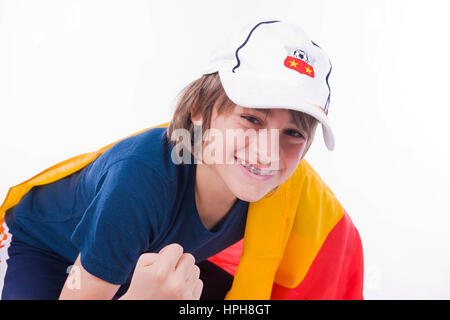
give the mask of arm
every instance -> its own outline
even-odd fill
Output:
[[[146,253],[141,255],[137,263],[129,289],[120,299],[127,300],[177,299],[199,300],[202,291],[203,283],[199,278],[200,270],[195,264],[195,259],[190,253],[183,253],[183,248],[177,244],[171,244],[161,249],[160,253]],[[73,275],[69,275],[64,286],[60,296],[60,300],[93,299],[112,299],[117,291],[120,285],[111,284],[91,274],[85,270],[80,262],[80,254],[73,267],[75,271]],[[73,285],[74,281],[78,281],[78,286]],[[73,276],[80,278],[78,279],[72,279]]]
[[[191,255],[182,255],[183,249],[178,245],[178,255],[170,250],[168,256],[164,248],[158,253],[141,254],[148,251],[149,247],[158,231],[158,221],[160,215],[168,210],[161,198],[161,193],[167,193],[167,187],[164,181],[154,169],[134,159],[125,159],[117,162],[109,167],[101,176],[96,186],[94,196],[75,229],[71,237],[71,241],[78,249],[80,256],[76,262],[74,272],[78,272],[79,284],[79,290],[69,289],[73,287],[74,275],[67,278],[61,297],[71,299],[111,299],[117,291],[119,286],[125,282],[129,274],[134,270],[133,279],[129,291],[137,293],[129,296],[126,292],[127,297],[150,299],[157,297],[165,299],[164,288],[165,282],[173,278],[178,280],[170,283],[167,297],[170,297],[170,288],[183,286],[180,279],[186,274],[191,274],[195,272],[194,264],[195,260]],[[142,192],[146,190],[157,190],[160,192]],[[146,260],[143,265],[141,259]],[[175,297],[180,293],[176,292]]]
[[[88,300],[92,299],[99,300],[111,300],[121,285],[112,284],[97,277],[91,274],[85,270],[80,261],[80,256],[79,254],[72,268],[72,270],[65,282],[63,289],[59,298],[61,300],[73,300],[82,299]]]

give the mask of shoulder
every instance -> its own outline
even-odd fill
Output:
[[[132,158],[140,160],[144,163],[157,169],[170,159],[171,146],[166,137],[167,128],[163,127],[156,127],[128,137],[121,140],[112,145],[103,152],[93,162],[98,170],[105,169],[110,165],[118,161]]]
[[[179,201],[175,195],[182,194],[190,175],[192,166],[177,165],[172,160],[172,146],[166,137],[167,127],[152,128],[119,141],[107,149],[86,168],[82,180],[86,190],[93,196],[103,187],[107,193],[122,194],[127,194],[132,202],[137,200],[141,203],[153,204],[165,212],[173,207],[174,202]]]
[[[349,214],[335,194],[318,173],[306,160],[302,160],[299,165],[295,173],[296,174],[293,183],[302,190],[303,196],[307,196],[311,199],[313,199],[311,206],[324,213],[323,218],[331,218],[335,215],[336,221],[338,221],[347,228],[352,228],[357,234],[357,231]]]
[[[361,243],[358,232],[348,214],[335,195],[321,177],[310,165],[306,160],[302,160],[296,170],[290,178],[291,202],[293,207],[294,220],[285,252],[285,256],[280,267],[277,279],[280,283],[290,286],[297,286],[307,274],[312,272],[323,277],[332,273],[330,270],[343,270],[353,261],[357,261],[359,267],[362,255]],[[338,279],[341,275],[337,274],[334,279]]]
[[[293,201],[297,208],[297,211],[301,211],[310,215],[310,218],[316,220],[317,225],[327,225],[330,227],[335,224],[344,216],[345,210],[333,192],[321,177],[304,158],[300,163],[295,171],[290,178],[291,190],[296,190],[292,193]]]
[[[101,173],[101,180],[102,180],[109,176],[112,179],[117,179],[117,182],[123,183],[128,182],[134,184],[157,184],[163,186],[167,185],[167,183],[162,172],[152,165],[145,162],[142,159],[131,157],[120,159],[108,165]],[[131,185],[127,185],[127,187],[131,187]],[[104,181],[99,181],[100,183]]]
[[[324,192],[328,194],[330,198],[335,198],[335,195],[316,170],[304,159],[299,163],[299,164],[294,172],[291,177],[292,184],[298,187],[301,186],[308,186],[309,188],[313,188],[315,192]]]
[[[176,171],[171,161],[171,146],[166,137],[166,127],[156,127],[128,137],[115,143],[101,154],[84,169],[86,174],[87,181],[94,181],[98,182],[106,174],[114,174],[119,175],[125,180],[138,177],[138,181],[145,181],[146,176],[153,176],[162,183],[174,180],[176,176]]]
[[[330,188],[306,160],[302,160],[292,177],[291,184],[291,191],[292,202],[295,212],[295,219],[292,231],[297,234],[301,234],[303,238],[310,239],[310,243],[309,248],[315,248],[313,251],[318,251],[326,239],[337,245],[341,245],[346,246],[350,245],[355,241],[360,241],[358,230],[354,224],[347,211]],[[316,254],[311,252],[311,257]]]

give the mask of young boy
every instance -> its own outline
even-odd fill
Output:
[[[2,299],[191,299],[224,297],[230,288],[233,277],[208,259],[237,243],[244,237],[244,253],[229,298],[260,298],[256,295],[235,293],[245,289],[248,293],[258,286],[248,271],[249,260],[259,263],[260,283],[269,283],[270,289],[257,289],[268,297],[273,287],[278,292],[286,289],[291,278],[296,283],[311,276],[311,268],[306,275],[298,276],[296,262],[289,264],[292,248],[301,243],[296,233],[299,216],[306,216],[301,206],[309,207],[315,220],[322,213],[311,208],[317,205],[331,212],[342,211],[334,220],[341,221],[346,217],[341,208],[328,207],[330,190],[325,198],[315,197],[313,191],[285,216],[290,203],[301,196],[306,188],[295,187],[301,179],[320,179],[300,170],[302,160],[311,145],[317,125],[321,123],[326,145],[330,150],[334,148],[334,139],[327,116],[330,97],[328,81],[332,66],[323,51],[296,26],[282,21],[263,21],[242,27],[213,59],[202,77],[187,86],[181,95],[171,122],[133,135],[100,150],[96,157],[79,166],[80,170],[71,173],[61,165],[66,174],[45,184],[36,184],[28,191],[21,191],[15,205],[8,204],[9,193],[0,213],[6,212],[2,227],[0,262],[0,290]],[[348,218],[347,225],[352,231],[352,249],[333,250],[335,256],[354,267],[342,269],[337,277],[345,292],[357,291],[356,298],[362,298],[362,255],[356,230]],[[272,232],[256,237],[265,227],[256,222],[266,214]],[[313,286],[324,292],[330,291],[332,282]],[[314,229],[332,230],[339,223],[332,223],[327,229],[325,223]],[[331,233],[320,236],[324,248],[329,241]],[[59,177],[57,168],[50,168],[47,174]],[[269,243],[262,251],[256,247]],[[310,242],[310,250],[317,245]],[[71,166],[77,161],[69,159]]]

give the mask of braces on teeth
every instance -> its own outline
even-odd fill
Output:
[[[239,159],[238,158],[239,163],[252,172],[252,173],[260,175],[268,175],[272,174],[273,170],[259,170],[252,166],[253,165],[247,164]]]

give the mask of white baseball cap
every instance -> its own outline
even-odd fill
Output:
[[[328,117],[328,110],[330,99],[330,90],[328,79],[332,68],[330,60],[321,48],[311,40],[300,27],[292,23],[275,20],[267,21],[256,21],[234,30],[227,41],[215,52],[202,73],[207,74],[218,72],[226,94],[237,105],[250,108],[282,108],[291,109],[306,113],[314,117],[321,123],[324,140],[329,151],[334,149],[334,137]]]

